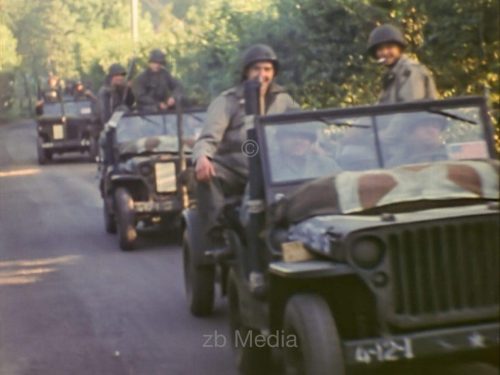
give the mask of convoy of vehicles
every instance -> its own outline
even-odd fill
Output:
[[[498,355],[499,343],[499,171],[485,100],[479,97],[465,97],[445,100],[292,113],[253,118],[254,129],[249,132],[249,139],[258,145],[259,154],[248,158],[251,170],[248,193],[239,204],[230,198],[226,212],[232,219],[224,234],[228,250],[219,257],[207,250],[200,238],[199,218],[195,206],[185,211],[183,252],[186,287],[190,311],[198,317],[212,313],[217,281],[228,298],[231,330],[240,371],[245,374],[263,373],[272,366],[272,359],[281,358],[277,366],[282,374],[343,374],[351,370],[403,365],[429,360],[480,359],[491,362]]]
[[[40,165],[49,162],[55,154],[77,151],[99,161],[100,183],[106,231],[117,235],[120,248],[125,251],[135,249],[141,229],[159,226],[165,231],[181,231],[185,289],[190,312],[198,318],[212,314],[218,284],[228,300],[230,330],[241,374],[266,373],[270,368],[287,375],[346,374],[352,370],[393,369],[429,361],[479,360],[497,362],[500,329],[499,314],[499,167],[485,99],[480,97],[462,97],[453,99],[287,113],[278,115],[247,117],[248,139],[258,152],[249,156],[250,176],[244,197],[228,197],[225,211],[224,250],[213,251],[206,246],[193,189],[185,180],[192,165],[190,152],[202,129],[206,112],[196,109],[144,113],[116,110],[103,132],[97,121],[91,101],[67,99],[43,105],[43,112],[37,119],[37,152]]]

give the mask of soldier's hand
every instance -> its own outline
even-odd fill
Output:
[[[175,98],[171,97],[169,98],[168,98],[166,102],[167,106],[167,107],[171,108],[171,107],[175,106],[176,102]]]
[[[196,162],[196,170],[195,168],[196,175],[196,179],[200,182],[206,182],[210,180],[214,175],[215,177],[215,171],[214,167],[212,163],[206,156],[201,156]]]

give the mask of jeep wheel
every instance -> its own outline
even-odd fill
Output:
[[[197,317],[209,316],[213,311],[215,295],[214,291],[215,277],[215,265],[196,265],[193,261],[193,251],[188,239],[188,232],[186,228],[184,232],[182,244],[183,250],[183,256],[184,278],[186,295],[191,313]]]
[[[245,326],[242,320],[240,306],[239,296],[234,273],[230,271],[227,288],[229,309],[230,334],[236,358],[236,363],[240,374],[245,375],[265,375],[270,373],[271,369],[271,351],[269,347],[257,344],[255,338],[261,336],[260,331]]]
[[[50,159],[51,159],[51,155],[48,154],[48,151],[44,150],[42,146],[43,142],[43,138],[39,137],[37,139],[37,155],[38,163],[41,165],[47,164]]]
[[[135,219],[133,209],[133,200],[128,191],[124,188],[118,188],[115,192],[115,200],[116,222],[120,248],[125,251],[132,250],[137,239],[137,233],[135,225]]]
[[[293,343],[283,349],[284,370],[285,375],[345,375],[345,370],[340,340],[337,330],[336,325],[329,307],[322,297],[307,294],[292,296],[286,305],[284,321],[284,333],[286,338],[296,337]]]
[[[91,135],[89,139],[89,160],[94,163],[97,162],[98,154],[99,154],[98,143],[97,139],[93,136]]]
[[[117,228],[116,223],[114,216],[109,211],[108,204],[104,198],[103,203],[103,209],[104,217],[105,229],[107,233],[114,234],[117,232]]]

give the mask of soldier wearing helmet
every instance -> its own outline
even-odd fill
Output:
[[[120,106],[124,105],[130,108],[134,103],[134,98],[126,80],[126,70],[122,65],[115,63],[109,67],[107,76],[105,81],[98,92],[98,111],[101,124],[104,125],[111,117],[115,109]]]
[[[387,156],[387,165],[391,167],[406,164],[412,164],[423,163],[448,159],[444,143],[442,137],[443,132],[446,128],[447,123],[445,118],[440,115],[422,112],[418,112],[398,116],[397,120],[401,122],[400,127],[404,132],[405,135],[400,137],[399,141],[392,156]]]
[[[428,99],[437,99],[438,94],[434,80],[429,70],[423,65],[418,62],[407,57],[404,53],[407,43],[403,35],[399,29],[389,24],[384,24],[374,29],[369,36],[368,45],[368,52],[372,57],[385,66],[387,70],[383,77],[383,90],[379,98],[379,104],[385,104]]]
[[[282,129],[278,128],[274,137],[276,148],[270,154],[271,173],[273,181],[277,182],[311,178],[340,172],[340,168],[335,161],[326,155],[325,151],[315,144],[317,140],[317,131],[320,130],[309,126],[305,127],[303,126],[296,128],[286,126]]]
[[[197,194],[199,211],[203,224],[205,233],[209,235],[208,239],[215,246],[221,240],[219,236],[221,227],[219,218],[224,202],[225,195],[242,195],[248,178],[247,156],[242,153],[242,144],[246,139],[246,129],[244,125],[245,110],[243,81],[258,79],[261,84],[261,111],[265,114],[275,114],[299,107],[284,88],[276,84],[274,80],[279,70],[279,63],[275,52],[268,45],[258,44],[250,47],[244,52],[242,62],[242,82],[236,86],[220,94],[209,106],[203,130],[193,149],[193,159],[195,163],[196,178],[198,182]]]
[[[138,110],[146,112],[166,110],[175,106],[177,97],[178,99],[182,94],[182,88],[179,82],[173,78],[169,71],[165,68],[166,64],[165,54],[161,51],[157,49],[150,51],[148,63],[148,68],[139,75],[133,82],[132,89],[137,102]]]
[[[35,111],[37,115],[43,115],[43,105],[46,103],[54,103],[60,101],[62,97],[61,88],[61,83],[58,77],[50,73],[47,82],[47,87],[44,91],[39,91],[39,99],[36,103],[35,107]]]

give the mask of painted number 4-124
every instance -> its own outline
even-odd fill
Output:
[[[356,348],[355,355],[355,359],[357,362],[369,364],[372,360],[380,362],[388,362],[414,358],[414,357],[411,339],[405,338],[402,340],[390,340],[378,342],[370,345],[361,345]]]

